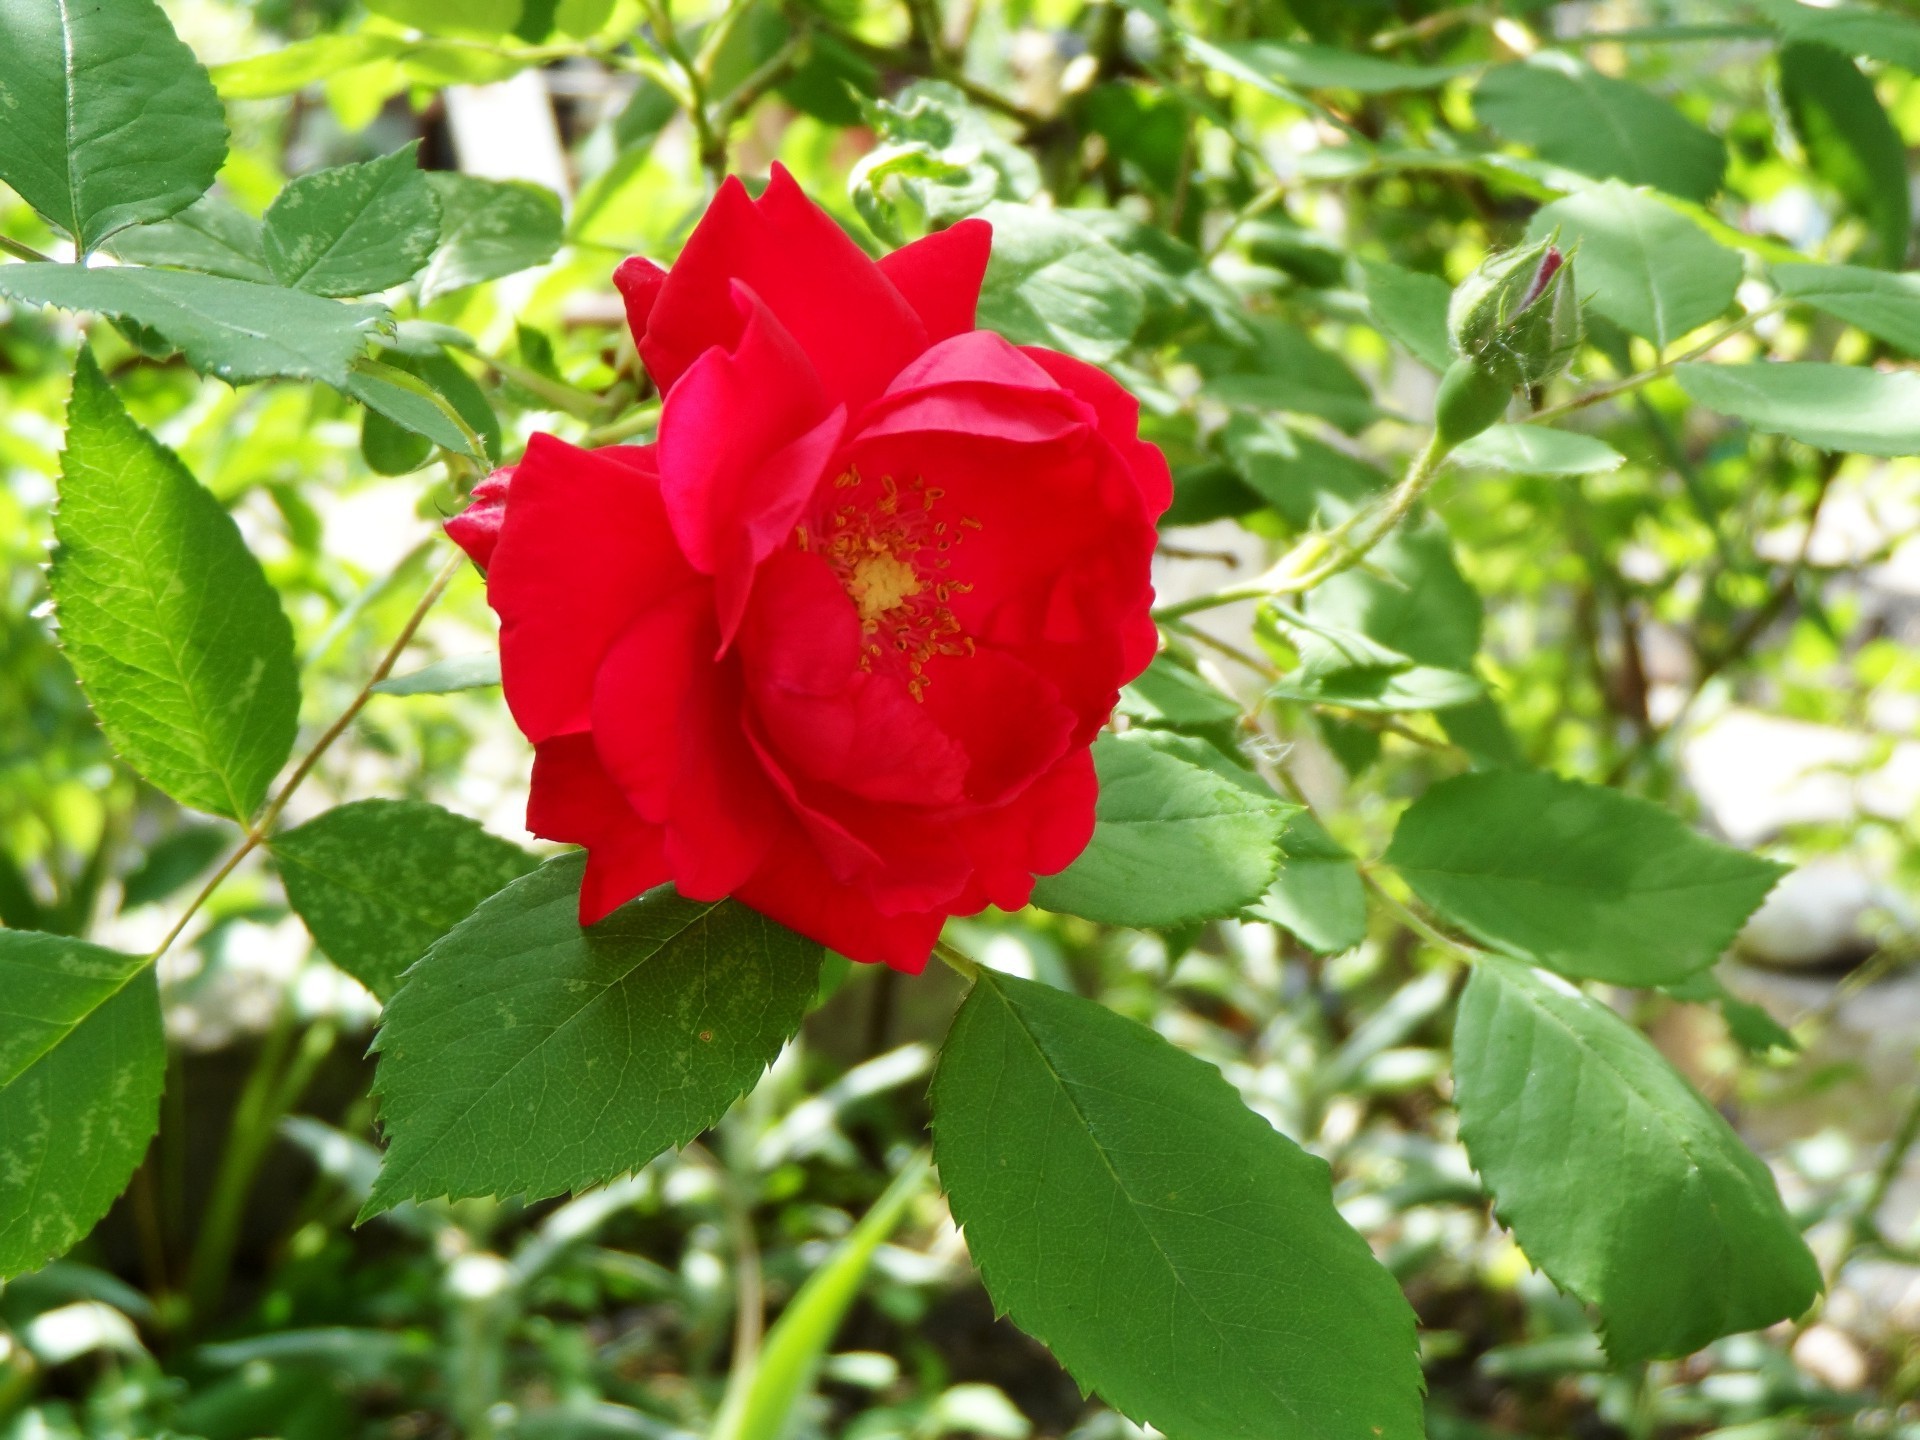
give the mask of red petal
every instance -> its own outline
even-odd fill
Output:
[[[848,958],[865,963],[883,963],[911,975],[923,970],[947,916],[940,910],[887,916],[879,913],[861,894],[835,882],[815,855],[803,849],[782,850],[735,893],[737,899],[782,924],[824,944]]]
[[[591,925],[614,909],[669,879],[660,830],[639,819],[601,765],[590,736],[582,734],[559,737],[536,747],[527,820],[528,830],[543,838],[584,845],[589,853],[580,901],[580,924]]]
[[[1006,910],[1016,910],[1028,903],[1035,875],[1053,874],[1065,868],[1085,849],[1093,834],[1098,785],[1089,749],[1081,747],[1067,753],[1049,773],[1005,808],[963,820],[960,832],[976,867],[976,876],[994,905]]]
[[[775,164],[767,192],[755,203],[736,178],[725,181],[673,268],[651,309],[640,353],[661,390],[669,393],[704,351],[714,346],[730,347],[741,333],[742,321],[730,302],[730,284],[741,281],[759,295],[810,357],[831,397],[855,407],[876,395],[907,361],[927,346],[927,332],[917,313],[875,264],[828,215],[806,198],[784,167]]]
[[[966,797],[976,804],[995,804],[1029,786],[1061,758],[1076,728],[1076,717],[1051,681],[1011,655],[980,645],[972,656],[954,657],[939,666],[924,692],[926,712],[963,747],[968,763],[965,778]]]
[[[1136,480],[1150,520],[1157,520],[1171,504],[1172,482],[1167,460],[1158,447],[1138,437],[1139,403],[1126,389],[1097,367],[1042,347],[1022,347],[1025,354],[1091,407],[1098,417],[1100,434],[1118,452]]]
[[[628,323],[636,344],[640,344],[647,333],[651,312],[667,279],[667,271],[644,257],[632,257],[618,264],[613,275],[613,281],[624,302]]]
[[[502,623],[501,650],[506,698],[521,729],[533,743],[589,727],[594,676],[609,646],[638,612],[673,588],[693,580],[669,530],[650,451],[632,446],[586,452],[538,433],[515,472],[507,513],[489,569],[488,596]]]
[[[489,567],[504,519],[508,492],[515,468],[510,466],[495,470],[475,487],[465,509],[445,522],[445,530],[483,572]]]
[[[992,226],[983,219],[965,219],[945,230],[927,236],[885,256],[878,262],[879,268],[920,315],[931,343],[974,330],[978,295],[991,252]]]

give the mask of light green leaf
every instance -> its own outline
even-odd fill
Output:
[[[1151,727],[1182,731],[1209,730],[1237,723],[1242,712],[1239,703],[1206,680],[1163,655],[1156,657],[1147,670],[1122,690],[1118,709],[1137,723]]]
[[[1100,783],[1094,838],[1080,857],[1062,873],[1036,881],[1032,902],[1044,908],[1118,926],[1169,927],[1233,914],[1262,895],[1277,870],[1279,837],[1287,816],[1297,808],[1203,741],[1163,732],[1143,731],[1101,736],[1092,749]]]
[[[1284,677],[1267,692],[1273,698],[1379,713],[1440,711],[1485,699],[1485,686],[1472,673],[1431,666],[1364,666]]]
[[[1261,317],[1252,323],[1257,343],[1250,353],[1237,357],[1230,370],[1209,378],[1205,391],[1225,404],[1319,416],[1350,432],[1363,428],[1377,416],[1370,390],[1339,355],[1317,343],[1302,329],[1274,317]]]
[[[1530,145],[1546,160],[1592,176],[1648,185],[1688,199],[1706,201],[1718,190],[1726,159],[1722,142],[1687,119],[1668,102],[1633,83],[1603,75],[1557,52],[1544,52],[1527,61],[1489,70],[1475,89],[1474,106],[1481,120],[1506,139]]]
[[[0,90],[0,177],[85,252],[127,227],[163,219],[187,207],[208,189],[225,158],[227,133],[221,106],[207,75],[154,0],[0,0],[0,53],[7,69]]]
[[[125,1188],[155,1132],[165,1072],[165,1049],[157,987],[152,971],[129,957],[121,963],[138,973],[0,1089],[0,1281],[38,1269],[85,1237]]]
[[[452,693],[467,690],[498,686],[502,681],[498,651],[474,655],[455,657],[440,661],[404,675],[390,677],[372,687],[375,693],[399,696]]]
[[[391,154],[362,164],[343,165],[301,176],[285,186],[266,213],[263,238],[266,259],[279,283],[315,294],[336,298],[373,293],[407,281],[425,265],[441,238],[440,202],[417,162],[418,140]]]
[[[1920,75],[1920,22],[1885,10],[1854,4],[1808,4],[1798,0],[1753,0],[1757,7],[1787,40],[1821,43],[1848,55],[1865,56],[1884,60]]]
[[[823,949],[731,900],[700,904],[658,888],[584,931],[577,920],[584,859],[578,853],[557,858],[496,894],[428,951],[385,1011],[376,1088],[390,1149],[366,1214],[378,1213],[405,1199],[520,1194],[531,1200],[579,1188],[635,1169],[714,1124],[778,1054],[816,994]]]
[[[1405,269],[1387,262],[1362,261],[1368,305],[1378,326],[1424,363],[1437,371],[1445,371],[1453,360],[1447,317],[1452,290],[1441,277]]]
[[[1672,983],[1713,964],[1785,870],[1781,866],[1704,838],[1659,807],[1616,791],[1530,771],[1496,770],[1452,778],[1435,785],[1404,813],[1385,856],[1424,902],[1486,943],[1569,975],[1637,987]]]
[[[263,284],[275,283],[263,254],[260,222],[227,202],[205,195],[195,203],[168,220],[119,232],[109,247],[118,259],[139,264],[172,267]]]
[[[1920,375],[1912,371],[1880,371],[1831,363],[1762,361],[1738,364],[1687,363],[1676,368],[1676,378],[1689,396],[1702,406],[1739,419],[1761,432],[1784,435],[1821,449],[1885,456],[1920,455]]]
[[[433,172],[427,177],[440,202],[442,216],[440,245],[421,276],[420,289],[422,304],[477,282],[507,275],[545,263],[557,252],[564,234],[559,198],[551,191],[528,182],[488,180],[451,172]]]
[[[231,518],[173,455],[133,422],[88,351],[82,350],[75,376],[55,519],[56,549],[49,577],[64,649],[114,748],[138,771],[183,804],[246,822],[293,746],[300,703],[292,631],[273,590]]]
[[[1739,255],[1714,241],[1699,225],[1647,192],[1614,182],[1568,196],[1541,209],[1528,229],[1535,240],[1559,230],[1563,248],[1579,245],[1575,279],[1583,297],[1597,312],[1662,348],[1724,313],[1732,303],[1743,272]]]
[[[1792,43],[1779,52],[1780,95],[1812,170],[1837,190],[1849,209],[1866,221],[1873,238],[1870,254],[1891,270],[1903,267],[1911,244],[1913,221],[1905,143],[1880,103],[1873,84],[1848,57],[1821,43]]]
[[[122,989],[147,963],[146,958],[121,954],[77,939],[0,928],[0,1088],[5,1087],[62,1042],[103,1002]]]
[[[180,271],[33,263],[0,266],[0,298],[103,314],[153,330],[178,349],[195,369],[236,385],[272,377],[314,379],[344,386],[349,363],[364,352],[367,342],[388,317],[384,307],[369,304],[347,305],[276,287]]]
[[[1448,531],[1436,517],[1428,516],[1415,524],[1403,526],[1370,553],[1367,567],[1348,569],[1312,589],[1302,606],[1313,626],[1353,632],[1419,665],[1460,672],[1470,671],[1479,648],[1483,606],[1479,595],[1457,567]],[[1302,641],[1303,659],[1312,671],[1329,674],[1356,662],[1335,646],[1326,654],[1310,639]]]
[[[1355,859],[1339,846],[1312,815],[1304,809],[1290,817],[1281,838],[1282,860],[1279,872],[1266,894],[1248,910],[1253,917],[1281,926],[1314,951],[1331,955],[1352,949],[1366,939],[1367,919],[1364,887]]]
[[[1328,1169],[1249,1111],[1218,1071],[1133,1021],[1052,987],[984,971],[954,1021],[933,1085],[935,1157],[954,1212],[995,1305],[1049,1346],[1067,1368],[1121,1412],[1180,1440],[1410,1440],[1423,1434],[1413,1315],[1392,1279],[1333,1206]]]
[[[421,437],[452,452],[484,461],[489,457],[484,439],[476,434],[456,408],[451,415],[452,401],[442,394],[436,402],[437,389],[409,369],[383,363],[357,362],[342,389],[349,395],[405,432]],[[424,454],[415,464],[402,468],[401,474],[425,461]]]
[[[399,35],[370,31],[341,34],[324,34],[297,41],[273,51],[220,65],[211,73],[219,93],[227,99],[259,99],[291,94],[370,62],[393,58],[409,47],[406,39]]]
[[[1516,474],[1542,476],[1604,473],[1622,466],[1625,457],[1604,442],[1592,436],[1531,424],[1497,424],[1457,448],[1451,455],[1452,462],[1472,468],[1488,468]]]
[[[1223,436],[1227,450],[1246,485],[1298,529],[1337,523],[1384,489],[1388,479],[1379,469],[1347,453],[1254,416],[1242,414],[1230,420]]]
[[[504,37],[520,23],[523,6],[522,0],[367,0],[368,11],[394,22],[429,33],[494,38]]]
[[[520,847],[487,832],[479,823],[426,802],[374,799],[339,806],[270,841],[290,903],[328,956],[383,1001],[393,998],[405,970],[479,904],[536,867],[536,860]]]
[[[978,213],[993,225],[993,247],[979,302],[979,324],[1016,342],[1049,345],[1096,363],[1108,362],[1122,353],[1145,318],[1145,298],[1125,258],[1106,241],[1073,220],[1037,207],[994,201]]]
[[[1514,962],[1488,956],[1478,962],[1461,1002],[1455,1032],[1455,1104],[1469,1157],[1494,1194],[1497,1212],[1527,1254],[1557,1285],[1600,1309],[1608,1351],[1617,1363],[1691,1353],[1719,1336],[1762,1327],[1801,1314],[1821,1288],[1818,1268],[1784,1210],[1768,1170],[1641,1034],[1612,1012],[1557,979]]]
[[[1790,263],[1774,266],[1773,277],[1782,294],[1831,315],[1893,345],[1911,355],[1920,355],[1920,273],[1891,274],[1885,271],[1840,265]]]
[[[1408,65],[1329,46],[1263,40],[1232,42],[1215,46],[1188,36],[1188,44],[1202,61],[1271,93],[1328,89],[1350,90],[1365,94],[1385,94],[1436,87],[1471,67]]]

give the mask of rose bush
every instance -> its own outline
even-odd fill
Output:
[[[535,750],[528,828],[588,848],[583,924],[668,879],[695,900],[732,896],[853,958],[918,971],[949,915],[1025,905],[1035,876],[1065,868],[1091,837],[1096,784],[1088,746],[1156,646],[1148,562],[1172,488],[1165,458],[1137,435],[1137,404],[1110,377],[1077,360],[973,328],[991,237],[987,223],[969,219],[873,262],[778,166],[757,202],[735,179],[723,186],[670,272],[636,258],[615,273],[643,362],[665,399],[657,444],[587,450],[537,435],[519,465],[490,477],[448,531],[487,572],[508,705]]]

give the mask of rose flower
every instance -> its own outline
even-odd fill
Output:
[[[1137,436],[1137,402],[1095,367],[973,328],[991,227],[969,219],[874,262],[778,168],[758,202],[734,179],[723,186],[670,272],[633,258],[615,272],[644,365],[665,398],[657,444],[586,450],[537,434],[518,465],[488,478],[447,530],[484,570],[499,619],[505,699],[535,751],[527,826],[537,835],[587,847],[583,925],[666,880],[696,901],[730,896],[854,959],[920,970],[948,916],[1027,903],[1034,876],[1064,869],[1090,841],[1097,787],[1089,747],[1128,682],[1154,654],[1149,558],[1171,485],[1164,456]]]

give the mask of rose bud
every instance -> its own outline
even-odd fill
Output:
[[[1568,368],[1584,338],[1580,304],[1574,286],[1573,260],[1551,240],[1489,258],[1454,291],[1448,312],[1454,352],[1512,386],[1540,384]]]
[[[1156,649],[1148,565],[1172,485],[1162,453],[1138,437],[1138,404],[1101,370],[1047,349],[1015,346],[973,323],[992,233],[970,219],[873,262],[778,166],[759,201],[729,179],[669,270],[631,259],[615,272],[642,359],[664,398],[657,443],[587,450],[538,434],[511,474],[495,475],[448,530],[487,571],[489,601],[499,615],[505,699],[535,751],[527,825],[537,835],[587,847],[583,924],[667,880],[696,901],[730,896],[854,959],[919,970],[948,916],[1026,903],[1035,876],[1065,868],[1090,840],[1097,786],[1088,746]]]

